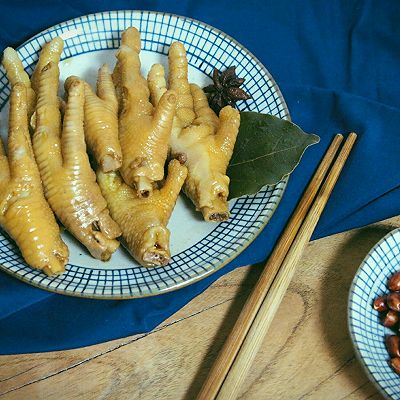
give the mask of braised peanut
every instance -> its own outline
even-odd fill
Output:
[[[400,357],[396,357],[391,359],[390,364],[393,370],[398,374],[400,374]]]
[[[391,357],[400,357],[400,337],[396,335],[390,335],[386,336],[385,341],[386,347]]]
[[[390,309],[395,311],[400,312],[400,293],[394,292],[392,293],[390,293],[387,297],[387,304]]]
[[[391,328],[392,331],[395,330],[397,334],[385,336],[385,342],[386,348],[391,358],[389,363],[395,372],[400,375],[400,328],[399,324],[400,314],[400,270],[391,276],[388,280],[387,286],[390,291],[389,294],[378,296],[373,303],[373,308],[380,313],[382,324],[386,327]]]
[[[387,296],[380,296],[376,298],[373,304],[373,308],[377,311],[379,312],[383,312],[387,310],[386,297]]]
[[[393,310],[389,310],[387,314],[384,316],[383,321],[383,325],[386,327],[392,327],[397,324],[399,320],[399,316],[397,312]]]
[[[392,275],[392,276],[389,280],[388,284],[388,288],[393,291],[400,291],[400,271]]]

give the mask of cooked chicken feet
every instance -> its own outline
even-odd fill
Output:
[[[84,81],[85,89],[85,115],[84,120],[86,141],[90,150],[92,151],[97,162],[100,166],[103,172],[118,170],[121,166],[122,160],[121,148],[118,137],[118,103],[111,75],[105,63],[99,70],[97,84],[97,96],[92,90],[89,84]],[[80,79],[72,75],[65,81],[65,88],[68,89],[72,83]]]
[[[26,88],[23,83],[16,83],[12,89],[10,99],[9,134],[8,139],[8,160],[1,145],[0,150],[0,224],[16,242],[26,262],[34,268],[42,270],[48,275],[55,275],[63,272],[68,259],[68,249],[60,236],[60,229],[50,208],[44,197],[40,175],[34,157],[28,128],[27,101]]]
[[[183,166],[176,160],[172,160],[168,167],[168,174],[164,186],[159,190],[154,189],[152,197],[140,198],[136,192],[123,182],[118,172],[104,173],[99,169],[97,173],[97,179],[103,194],[107,201],[111,215],[120,226],[122,230],[122,236],[124,244],[132,255],[141,265],[149,267],[165,265],[170,261],[169,239],[170,234],[166,226],[174,207],[182,185],[187,175],[187,168]]]
[[[140,73],[140,35],[136,28],[129,28],[122,35],[121,46],[117,54],[117,62],[113,76],[120,102],[119,135],[123,156],[122,165],[120,172],[125,182],[130,186],[136,189],[139,197],[146,197],[152,194],[154,183],[163,179],[164,173],[164,166],[168,152],[168,145],[176,103],[176,94],[171,91],[166,92],[159,100],[158,104],[154,109],[149,100],[149,89],[146,81]]]
[[[90,166],[86,150],[83,121],[84,115],[84,83],[79,81],[73,82],[69,87],[62,134],[60,139],[61,121],[57,97],[59,74],[58,65],[51,61],[42,70],[39,76],[39,85],[36,112],[36,129],[33,136],[33,148],[42,179],[46,197],[52,209],[63,224],[79,241],[85,245],[93,257],[107,261],[118,247],[120,243],[114,239],[120,235],[120,230],[117,224],[111,219],[106,203],[96,182],[96,177]]]
[[[188,64],[184,47],[181,43],[176,42],[171,45],[169,53],[169,87],[176,92],[178,99],[170,143],[172,157],[184,162],[188,169],[188,176],[183,187],[184,191],[193,202],[197,210],[201,211],[206,221],[222,221],[229,218],[229,210],[227,201],[229,190],[229,179],[226,174],[226,170],[233,151],[240,123],[240,115],[238,111],[229,106],[222,108],[218,118],[209,106],[204,92],[196,85],[188,85]],[[156,105],[166,89],[166,84],[163,67],[157,63],[150,70],[148,79],[152,102]]]

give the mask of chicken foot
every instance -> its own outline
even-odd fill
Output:
[[[156,108],[149,101],[150,92],[146,81],[142,76],[140,72],[141,65],[139,55],[141,46],[139,33],[136,28],[129,28],[122,35],[121,46],[117,54],[117,62],[113,77],[119,97],[120,106],[119,129],[119,136],[123,157],[120,173],[127,184],[135,189],[140,197],[147,197],[152,194],[155,183],[162,180],[164,175],[164,166],[168,153],[168,146],[176,103],[176,94],[172,91],[166,91],[160,98]]]
[[[60,234],[60,229],[50,208],[44,196],[40,175],[34,157],[28,127],[27,102],[27,90],[24,84],[20,82],[15,84],[11,90],[8,143],[8,159],[1,144],[0,149],[0,224],[10,236],[14,239],[21,251],[22,255],[27,263],[34,268],[39,269],[51,276],[63,273],[68,259],[68,248],[62,240]]]
[[[178,99],[170,140],[171,156],[185,163],[188,169],[188,176],[183,187],[184,191],[195,205],[197,210],[201,211],[206,221],[222,221],[229,218],[229,209],[227,200],[229,192],[229,177],[225,174],[232,154],[240,123],[240,115],[238,111],[230,106],[223,107],[218,117],[210,108],[206,97],[201,88],[196,85],[188,85],[188,64],[183,44],[176,42],[171,45],[169,53],[169,88],[175,91]],[[148,76],[148,85],[150,89],[152,102],[155,106],[167,88],[163,67],[156,63],[151,69]]]
[[[109,259],[111,255],[118,247],[119,243],[115,238],[119,236],[121,232],[117,224],[110,217],[106,202],[102,195],[89,161],[86,151],[83,120],[84,116],[84,84],[79,81],[73,82],[68,89],[68,100],[66,106],[62,133],[60,138],[61,126],[61,118],[57,98],[59,75],[58,65],[51,61],[42,68],[42,72],[38,76],[39,81],[36,112],[36,127],[33,137],[33,149],[43,182],[45,195],[51,207],[64,226],[88,249],[92,256],[104,261]]]
[[[97,96],[93,91],[88,83],[84,82],[85,90],[85,103],[84,107],[85,113],[84,121],[85,129],[85,137],[89,148],[93,153],[96,160],[103,172],[108,172],[120,169],[122,161],[121,147],[119,142],[118,133],[118,103],[111,75],[105,63],[99,70],[97,82]],[[66,80],[65,85],[66,90],[80,78],[72,76]]]
[[[183,166],[176,160],[172,160],[168,167],[168,174],[164,186],[160,189],[155,189],[151,197],[141,198],[136,191],[123,182],[119,172],[104,173],[99,169],[97,173],[97,179],[103,194],[107,201],[111,215],[120,226],[124,245],[135,259],[143,266],[151,267],[165,265],[169,262],[170,258],[169,240],[170,234],[166,227],[180,191],[187,174],[187,168]]]

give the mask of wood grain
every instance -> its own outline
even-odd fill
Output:
[[[90,347],[69,351],[0,357],[0,400],[7,399],[116,399],[120,400],[143,399],[193,399],[199,391],[214,360],[233,325],[236,315],[243,305],[261,271],[261,265],[238,269],[220,279],[204,292],[154,331],[146,335],[139,335]],[[389,231],[400,225],[399,217],[378,224],[311,242],[302,258],[293,280],[238,397],[243,400],[286,399],[321,399],[382,400],[381,396],[367,378],[355,357],[347,329],[346,314],[348,288],[356,270],[371,247]]]
[[[328,149],[301,198],[297,206],[267,261],[255,286],[248,298],[223,346],[214,363],[202,388],[197,396],[197,400],[208,400],[216,398],[220,391],[224,391],[225,381],[233,378],[228,376],[231,372],[236,359],[253,324],[282,264],[312,204],[334,160],[340,145],[343,140],[343,135],[337,134]],[[237,377],[238,373],[234,373],[234,382],[229,383],[229,389],[234,387],[239,388],[241,380]],[[239,368],[243,380],[247,372],[241,364]],[[262,340],[261,336],[256,333],[256,337]],[[249,365],[252,361],[246,356]]]
[[[214,385],[218,400],[235,400],[247,375],[257,353],[265,338],[294,274],[304,250],[308,244],[340,174],[357,137],[356,133],[351,133],[346,140],[325,180],[317,183],[315,177],[311,180],[306,192],[314,187],[315,193],[318,193],[307,214],[303,215],[296,210],[284,232],[292,231],[291,222],[300,219],[298,232],[294,233],[293,242],[279,265],[275,265],[268,260],[261,277],[270,270],[276,268],[277,273],[264,283],[263,287],[267,291],[258,308],[254,303],[253,309],[246,311],[247,302],[240,316],[256,311],[256,314],[246,336],[243,339],[241,345],[236,348],[237,352],[236,357],[230,361],[231,368],[220,385]],[[319,166],[328,170],[333,160],[325,161],[326,156]],[[237,328],[241,332],[241,326],[236,323],[228,341]],[[336,138],[342,140],[342,135],[337,135],[331,147],[334,147]],[[251,299],[259,286],[258,283],[249,298]],[[204,400],[213,399],[215,396],[204,396]],[[281,238],[276,248],[281,248]],[[303,196],[300,205],[306,197]]]

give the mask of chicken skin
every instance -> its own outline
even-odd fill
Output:
[[[17,53],[14,49],[9,47],[4,50],[2,62],[6,70],[11,86],[15,85],[17,83],[21,83],[25,85],[27,91],[28,119],[34,129],[35,119],[34,113],[36,104],[36,97],[38,89],[40,71],[48,62],[52,61],[58,65],[64,46],[63,40],[59,37],[55,37],[49,42],[44,44],[37,64],[34,73],[30,79],[28,75],[24,70],[22,63]],[[65,105],[62,99],[58,98],[59,105],[62,112]]]
[[[23,83],[16,83],[12,89],[10,99],[9,132],[8,137],[8,159],[1,144],[0,149],[0,225],[16,242],[26,262],[34,268],[39,269],[51,276],[63,273],[69,255],[67,247],[60,237],[60,229],[50,208],[44,196],[39,172],[33,154],[28,126],[27,106],[27,90]]]
[[[122,154],[118,136],[118,104],[114,86],[111,75],[105,63],[99,70],[97,82],[97,96],[93,91],[88,83],[84,82],[85,90],[84,120],[85,132],[85,139],[97,162],[103,172],[108,172],[118,170],[122,162]],[[66,80],[65,85],[67,89],[80,78],[72,76]]]
[[[120,172],[125,182],[136,190],[139,197],[151,196],[155,183],[162,180],[164,175],[164,166],[168,153],[168,146],[176,104],[176,94],[172,91],[167,91],[160,98],[158,104],[154,108],[149,99],[150,94],[146,79],[141,76],[140,69],[141,65],[139,56],[141,44],[139,32],[134,28],[129,28],[122,35],[120,48],[117,54],[117,63],[113,75],[114,83],[116,87],[120,105],[119,128],[119,136],[123,157]]]
[[[36,127],[33,137],[33,149],[42,179],[45,195],[51,207],[59,219],[70,232],[88,249],[92,256],[104,261],[108,260],[120,244],[116,239],[121,233],[119,227],[110,217],[106,202],[96,182],[96,177],[89,163],[84,136],[84,82],[77,81],[70,84],[68,90],[68,96],[61,135],[61,119],[57,96],[59,77],[58,65],[51,61],[41,69],[40,75],[35,75],[39,78],[36,112]]]
[[[17,84],[22,84],[26,87],[27,107],[27,112],[29,121],[34,112],[36,100],[36,96],[35,92],[31,86],[31,82],[29,76],[25,71],[22,64],[17,52],[13,48],[9,47],[4,50],[3,55],[2,63],[7,72],[7,76],[9,80],[11,87]]]
[[[180,191],[187,174],[187,168],[176,160],[172,160],[168,167],[168,174],[164,186],[160,189],[154,189],[152,196],[142,199],[137,192],[124,183],[118,172],[104,173],[99,169],[97,173],[97,179],[103,194],[107,201],[111,215],[120,226],[122,230],[123,243],[135,259],[143,266],[150,267],[166,265],[170,259],[169,239],[170,235],[169,231],[166,227]]]
[[[51,41],[44,44],[41,50],[39,58],[37,64],[33,73],[31,77],[31,83],[32,87],[36,94],[38,94],[41,76],[41,72],[46,65],[50,62],[52,62],[58,66],[64,46],[63,40],[59,37],[54,37]]]
[[[169,53],[169,88],[175,91],[178,98],[170,142],[171,156],[185,163],[188,169],[188,175],[183,187],[184,191],[194,204],[197,210],[201,211],[205,220],[217,222],[227,220],[229,216],[229,209],[227,200],[229,192],[229,177],[225,174],[232,154],[240,123],[240,115],[238,111],[230,106],[223,107],[218,117],[210,108],[205,94],[199,86],[188,83],[188,65],[185,48],[182,43],[176,42],[171,45]],[[148,74],[148,85],[150,89],[152,102],[156,106],[167,89],[163,66],[155,63]]]

